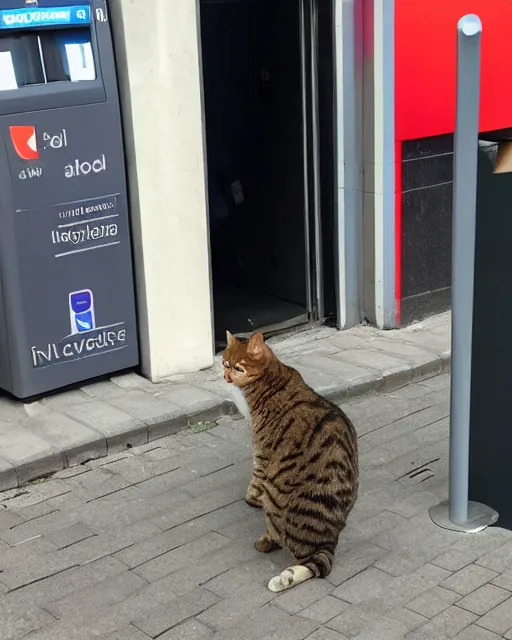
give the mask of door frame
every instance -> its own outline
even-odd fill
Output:
[[[337,146],[337,210],[335,214],[335,270],[337,285],[337,325],[340,330],[358,325],[363,321],[365,305],[363,300],[365,295],[364,239],[363,231],[372,231],[365,222],[364,203],[366,199],[364,177],[364,141],[372,138],[372,131],[363,126],[364,84],[365,59],[364,54],[364,5],[366,0],[334,0],[335,86]]]
[[[310,322],[324,318],[324,301],[323,288],[324,284],[322,250],[322,218],[320,188],[320,156],[318,69],[318,0],[296,0],[299,4],[302,92],[304,185],[305,258],[306,256],[307,308]]]
[[[288,329],[309,322],[316,322],[325,318],[324,290],[324,274],[322,222],[320,155],[321,151],[320,136],[318,39],[318,2],[332,2],[332,28],[335,32],[337,4],[346,0],[296,0],[299,13],[300,43],[300,50],[302,110],[302,129],[304,209],[304,238],[306,294],[306,314],[275,326],[263,328],[268,333],[284,329]],[[337,36],[333,36],[333,48],[334,90],[336,95],[338,64]],[[339,234],[335,233],[336,237],[332,239],[336,246],[334,271],[336,280],[339,264],[344,258],[344,251],[339,251],[337,238]],[[339,116],[336,97],[333,106],[334,129],[336,133]],[[201,19],[201,12],[198,11],[198,42],[202,58]],[[212,292],[212,326],[214,331],[212,270],[210,266],[210,288]],[[335,194],[334,217],[336,222],[339,206],[338,199]],[[206,143],[206,128],[204,131],[205,164],[207,162]],[[204,0],[210,3],[235,1],[237,0]],[[202,99],[203,119],[204,123],[206,108],[203,95]],[[333,159],[334,164],[335,182],[337,173],[336,160],[337,152]],[[201,63],[201,83],[203,92],[204,77]],[[341,319],[338,307],[336,311],[338,325]],[[207,214],[209,227],[208,201],[207,197]],[[339,139],[334,148],[339,150]],[[348,0],[354,4],[357,0]]]

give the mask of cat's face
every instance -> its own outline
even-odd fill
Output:
[[[223,355],[224,380],[228,383],[232,383],[239,387],[243,387],[259,378],[262,374],[268,364],[269,360],[272,356],[269,348],[265,345],[262,333],[256,333],[247,341],[242,340],[235,338],[228,330],[227,335],[228,343]]]

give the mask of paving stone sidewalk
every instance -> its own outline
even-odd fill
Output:
[[[236,413],[229,385],[223,382],[219,355],[211,369],[195,374],[177,376],[156,385],[132,373],[93,383],[78,389],[57,394],[31,404],[25,404],[4,396],[0,398],[0,491],[23,486],[26,482],[56,471],[152,442],[193,424],[209,422],[223,415]],[[386,332],[363,326],[343,332],[323,327],[311,328],[274,338],[269,341],[283,359],[300,370],[312,386],[335,401],[341,401],[367,391],[393,387],[448,369],[450,353],[450,314],[443,314],[400,331]]]
[[[360,441],[361,495],[339,544],[335,566],[327,580],[314,580],[279,595],[267,590],[267,581],[291,561],[285,550],[266,555],[256,553],[253,543],[263,530],[262,514],[243,503],[251,469],[250,433],[246,420],[225,416],[207,431],[198,426],[130,450],[56,473],[51,479],[0,494],[0,640],[152,640],[345,640],[350,637],[359,640],[485,640],[512,639],[512,533],[495,527],[473,536],[438,529],[429,519],[428,508],[447,497],[449,375],[442,374],[391,392],[374,393],[347,401],[343,406],[355,423]]]

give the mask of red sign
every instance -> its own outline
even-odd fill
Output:
[[[457,24],[462,16],[469,13],[478,14],[482,23],[481,58],[481,87],[480,132],[512,127],[512,38],[510,32],[512,21],[512,2],[508,0],[395,0],[395,117],[396,139],[403,141],[450,133],[454,132],[455,118]]]
[[[39,159],[39,154],[37,146],[36,130],[34,126],[10,126],[10,135],[15,150],[19,157],[24,160],[35,160]]]

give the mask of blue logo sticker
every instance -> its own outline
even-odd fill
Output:
[[[69,306],[71,329],[71,334],[86,332],[90,331],[96,328],[94,305],[94,298],[91,290],[81,290],[69,294]]]
[[[0,29],[13,29],[38,28],[46,26],[69,25],[87,25],[91,23],[91,13],[89,5],[79,5],[77,6],[67,6],[48,8],[29,8],[5,10],[0,10]]]

